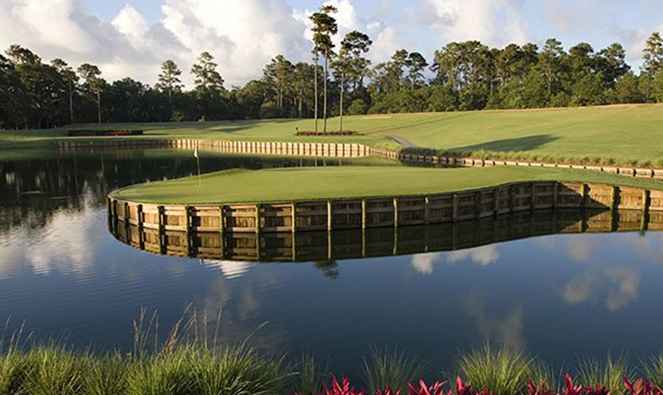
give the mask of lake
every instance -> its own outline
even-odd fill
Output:
[[[310,353],[338,373],[358,374],[362,360],[375,348],[397,347],[427,362],[435,372],[451,371],[458,355],[489,342],[526,352],[559,367],[582,358],[605,358],[608,354],[638,361],[663,350],[659,339],[663,332],[663,233],[643,231],[618,219],[612,233],[592,233],[592,223],[602,219],[602,213],[538,213],[467,224],[366,232],[306,235],[316,247],[305,255],[294,249],[295,256],[276,252],[242,258],[228,250],[213,258],[179,257],[148,253],[125,243],[109,223],[105,195],[116,188],[141,182],[196,174],[196,161],[187,153],[162,150],[128,151],[104,150],[0,162],[0,318],[11,332],[23,324],[35,340],[57,339],[80,349],[129,350],[132,345],[132,323],[142,309],[157,313],[163,333],[180,318],[189,305],[214,317],[222,309],[219,325],[223,341],[238,342],[252,334],[251,342],[266,352],[296,357]],[[286,166],[349,165],[353,162],[236,157],[207,154],[201,157],[202,172],[240,167],[253,169]]]

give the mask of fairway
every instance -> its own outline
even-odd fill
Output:
[[[189,123],[107,124],[101,128],[145,129],[145,136],[134,138],[163,138],[186,137],[212,139],[279,141],[353,142],[394,149],[408,145],[437,149],[442,151],[495,157],[558,161],[581,161],[607,164],[611,163],[663,167],[663,105],[648,104],[556,109],[526,110],[507,110],[414,114],[365,115],[344,118],[344,129],[360,132],[360,136],[338,137],[295,137],[296,130],[312,130],[314,120],[274,120]],[[0,133],[0,145],[23,142],[43,142],[67,137],[65,130]],[[338,130],[339,118],[334,118],[329,121],[329,130]],[[82,128],[94,127],[94,125],[77,125]]]
[[[350,167],[290,168],[259,170],[230,170],[173,180],[131,186],[112,193],[114,198],[145,203],[176,204],[202,204],[287,201],[293,200],[372,197],[398,195],[421,195],[492,186],[510,182],[527,181],[579,181],[663,189],[663,182],[622,177],[586,171],[536,168],[488,168],[442,169],[406,167],[377,167],[354,166]]]

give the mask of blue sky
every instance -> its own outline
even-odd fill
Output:
[[[240,84],[261,74],[262,66],[280,52],[295,61],[309,60],[310,43],[307,37],[306,12],[317,9],[322,1],[301,0],[2,0],[3,6],[0,10],[0,48],[18,43],[32,48],[45,58],[61,57],[73,63],[92,62],[98,64],[109,79],[128,76],[152,83],[162,60],[173,59],[185,70],[189,69],[196,56],[204,49],[213,53],[228,84]],[[353,30],[365,31],[375,40],[370,56],[374,62],[384,61],[399,48],[421,51],[430,61],[434,51],[451,41],[478,39],[490,46],[501,47],[511,42],[541,44],[549,37],[559,38],[567,48],[581,41],[588,41],[597,51],[616,41],[626,46],[630,62],[637,70],[644,41],[654,31],[663,31],[663,0],[340,0],[325,0],[337,4],[341,35]]]

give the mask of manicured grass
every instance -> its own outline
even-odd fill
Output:
[[[105,124],[100,128],[143,129],[146,134],[135,138],[157,138],[180,137],[223,139],[332,142],[337,141],[363,143],[390,148],[400,147],[391,137],[397,137],[404,143],[451,152],[458,152],[527,159],[570,160],[609,163],[652,165],[663,167],[663,123],[663,105],[649,104],[557,109],[488,111],[414,114],[373,115],[346,117],[344,121],[345,129],[360,132],[361,136],[335,137],[294,136],[297,130],[309,130],[313,128],[313,120],[258,120],[233,122]],[[21,142],[42,142],[66,137],[65,130],[22,132],[0,132],[0,147]],[[338,118],[329,120],[329,130],[338,130]],[[76,125],[76,128],[96,128],[96,125]]]
[[[484,168],[460,168],[446,169],[403,167],[363,166],[346,167],[265,169],[256,171],[242,170],[230,170],[174,180],[137,185],[122,189],[113,194],[117,198],[148,203],[186,204],[259,202],[379,196],[428,194],[491,186],[509,182],[542,180],[579,181],[637,186],[663,190],[663,182],[623,177],[588,171],[536,168],[508,168],[504,167]]]

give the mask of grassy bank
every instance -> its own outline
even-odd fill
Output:
[[[655,389],[663,385],[663,357],[654,358],[639,365],[628,365],[622,360],[589,361],[581,360],[569,373],[555,372],[544,363],[519,352],[502,349],[493,350],[488,347],[460,356],[448,377],[458,377],[453,385],[437,370],[421,361],[399,352],[374,352],[364,359],[362,378],[351,383],[344,380],[349,390],[335,389],[338,375],[323,369],[314,359],[307,357],[298,362],[286,363],[282,357],[263,356],[248,345],[211,347],[202,343],[176,343],[164,343],[160,350],[149,354],[97,354],[73,352],[60,345],[36,346],[27,350],[10,349],[0,355],[0,395],[281,395],[288,394],[311,395],[384,395],[389,394],[432,395],[607,395],[611,394],[642,395],[661,395]],[[629,385],[640,377],[648,377],[641,385],[650,387],[650,391],[640,392],[629,389]],[[438,381],[425,384],[421,377],[432,376],[432,371]],[[445,392],[425,391],[433,387],[444,388]],[[351,385],[366,388],[365,392],[351,389]]]
[[[321,137],[295,136],[297,129],[307,130],[312,128],[313,120],[255,120],[251,121],[192,123],[154,123],[103,125],[102,128],[145,129],[145,135],[136,138],[158,138],[181,137],[222,139],[333,142],[339,141],[362,143],[391,148],[413,145],[449,152],[512,158],[587,161],[609,163],[650,165],[663,167],[663,145],[655,143],[663,140],[663,105],[646,104],[577,108],[529,110],[504,110],[444,113],[376,115],[345,117],[345,129],[360,132],[360,136],[336,137]],[[0,147],[23,142],[41,143],[55,139],[67,138],[65,130],[23,132],[0,132]],[[339,119],[330,119],[329,130],[337,130]],[[96,125],[78,125],[79,128],[90,128]]]
[[[120,199],[148,203],[181,204],[228,203],[283,201],[317,199],[429,194],[492,186],[510,182],[546,180],[569,181],[580,181],[657,189],[663,189],[663,182],[659,181],[626,177],[588,171],[541,168],[508,167],[478,168],[450,168],[446,169],[403,167],[362,166],[345,167],[267,169],[254,171],[244,170],[221,171],[204,175],[132,186],[115,192],[114,196]]]

